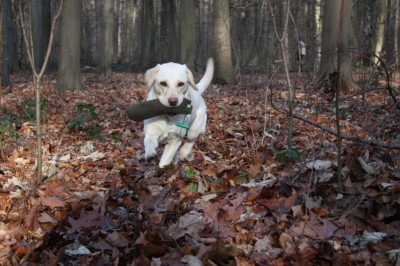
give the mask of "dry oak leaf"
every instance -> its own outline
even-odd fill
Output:
[[[71,234],[75,232],[79,232],[83,229],[86,228],[90,228],[98,226],[100,223],[100,213],[96,210],[90,211],[86,211],[83,209],[81,209],[79,219],[75,220],[74,218],[70,217],[68,217],[68,222],[71,226],[72,227],[68,229],[68,233]]]
[[[114,246],[121,247],[127,247],[129,243],[129,240],[122,234],[117,232],[113,232],[107,236],[107,240]]]
[[[186,234],[190,235],[196,239],[199,239],[198,233],[202,231],[206,226],[206,220],[203,215],[203,214],[198,212],[194,210],[193,210],[188,213],[182,216],[176,224],[172,224],[167,230],[167,232],[170,236],[176,240],[177,239],[185,235]]]
[[[326,219],[324,219],[322,220],[322,224],[323,225],[310,223],[309,226],[312,230],[316,232],[321,238],[322,239],[328,239],[332,237],[335,232],[338,228],[338,226],[331,221]]]
[[[54,218],[52,218],[49,214],[44,212],[45,213],[40,214],[42,215],[37,218],[40,223],[50,223],[55,224],[55,222]]]
[[[293,238],[288,234],[283,232],[280,236],[279,239],[279,243],[281,247],[285,249],[288,245],[289,242],[290,246],[293,246],[294,244]]]
[[[45,206],[47,206],[53,209],[54,208],[60,207],[64,207],[65,206],[65,202],[61,200],[56,197],[52,196],[54,197],[41,197],[40,200],[41,204]]]

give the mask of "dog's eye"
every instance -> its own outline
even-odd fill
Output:
[[[162,87],[166,87],[167,85],[167,83],[163,81],[164,82],[160,82],[160,84]]]
[[[179,82],[178,85],[178,87],[183,87],[185,85],[184,82]]]

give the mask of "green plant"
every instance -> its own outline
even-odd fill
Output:
[[[19,133],[13,130],[13,124],[9,121],[2,118],[0,120],[0,141],[1,141],[5,140],[6,136],[7,136],[16,140],[18,140],[20,137]]]
[[[19,133],[14,130],[14,126],[19,126],[22,124],[19,118],[14,115],[10,114],[6,108],[2,106],[2,115],[0,119],[0,141],[4,141],[5,140],[7,136],[16,140],[18,140],[20,137]]]
[[[15,124],[20,125],[19,120],[17,124],[16,122],[16,118],[12,117],[14,116],[4,115],[4,112],[3,115],[0,119],[0,141],[4,141],[6,138],[7,137],[17,140],[21,137],[18,132],[17,133],[14,129],[14,126]]]
[[[196,174],[196,170],[195,170],[191,168],[187,169],[184,173],[184,177],[187,179],[192,179],[194,178]]]
[[[275,158],[279,160],[283,160],[284,158],[288,158],[296,160],[300,160],[301,154],[297,149],[293,148],[290,148],[279,152],[275,154]]]
[[[22,101],[20,106],[22,110],[25,117],[29,119],[29,121],[34,122],[36,119],[36,104],[35,99],[26,99]],[[43,100],[40,105],[40,110],[43,111],[43,109],[47,106],[49,101],[47,99],[43,99]]]
[[[69,131],[81,131],[85,132],[87,137],[90,139],[101,139],[101,126],[97,123],[98,115],[93,104],[83,103],[77,103],[76,108],[78,113],[77,117],[68,123],[67,127]]]
[[[115,142],[121,142],[121,137],[117,135],[111,135],[111,139]]]

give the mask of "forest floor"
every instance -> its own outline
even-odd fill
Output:
[[[36,186],[35,167],[36,132],[34,118],[32,80],[29,73],[13,75],[11,92],[2,92],[0,103],[0,265],[382,265],[400,265],[400,114],[386,90],[360,88],[343,92],[340,110],[342,133],[366,142],[342,140],[343,188],[338,187],[336,175],[337,160],[336,137],[305,121],[294,119],[293,150],[287,147],[288,118],[286,114],[273,108],[269,99],[281,109],[286,108],[287,88],[285,79],[277,75],[272,79],[268,90],[269,77],[259,75],[245,76],[240,87],[212,85],[205,93],[209,117],[206,134],[196,142],[193,160],[159,170],[156,160],[146,163],[143,159],[143,122],[129,121],[126,111],[130,104],[143,101],[146,93],[141,75],[130,73],[115,73],[106,78],[94,73],[82,74],[86,90],[81,92],[55,92],[55,74],[46,75],[42,84],[43,108],[43,147],[45,180]],[[295,112],[321,126],[335,128],[335,104],[327,100],[326,94],[309,86],[312,76],[292,74],[296,89]],[[398,148],[386,148],[376,142]]]

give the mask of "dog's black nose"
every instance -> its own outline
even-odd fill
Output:
[[[178,103],[178,98],[174,97],[170,97],[169,99],[168,97],[168,103],[172,106],[176,106]]]

